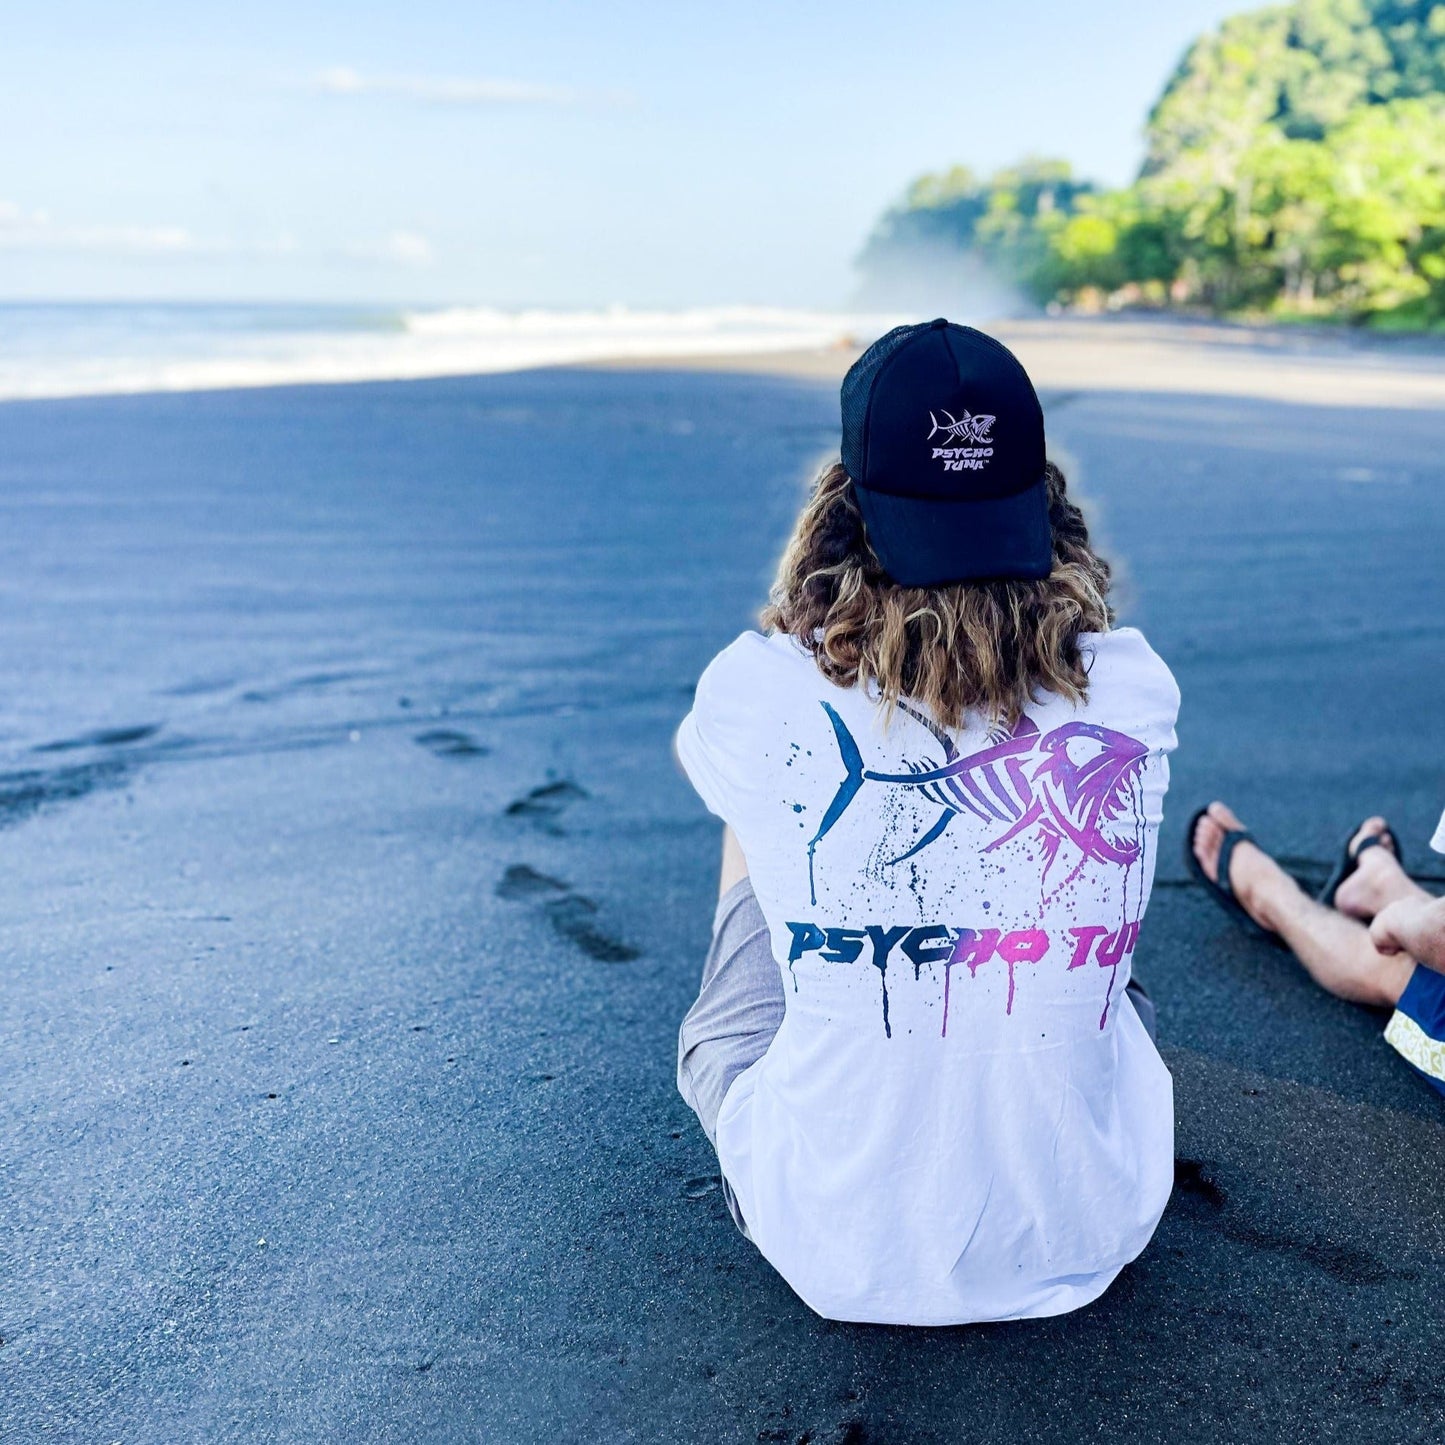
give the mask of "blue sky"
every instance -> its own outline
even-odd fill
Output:
[[[57,3],[7,13],[0,82],[0,299],[160,298],[474,302],[507,305],[845,304],[855,280],[850,265],[876,216],[918,172],[961,162],[983,171],[1030,153],[1065,156],[1080,172],[1111,183],[1127,180],[1138,163],[1145,112],[1192,36],[1243,6],[1206,0],[932,4],[908,0],[829,3],[445,3],[339,4]]]

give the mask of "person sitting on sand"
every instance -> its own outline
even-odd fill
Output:
[[[1368,817],[1345,841],[1340,860],[1317,899],[1312,897],[1265,852],[1228,807],[1216,801],[1194,816],[1186,835],[1186,863],[1212,894],[1252,934],[1289,949],[1323,989],[1347,1001],[1393,1010],[1384,1038],[1439,1091],[1445,1094],[1445,898],[1436,898],[1413,881],[1403,868],[1400,844],[1383,817]],[[1431,846],[1445,853],[1444,816]]]
[[[1179,696],[1173,676],[1136,629],[1111,627],[1110,574],[1045,447],[1042,411],[1027,374],[1008,350],[982,333],[941,320],[894,330],[870,347],[844,378],[842,460],[824,469],[800,514],[759,632],[745,632],[706,668],[676,742],[680,762],[708,808],[726,823],[720,898],[699,997],[680,1028],[678,1085],[717,1149],[727,1202],[738,1225],[813,1311],[840,1320],[936,1325],[1059,1314],[1093,1301],[1150,1240],[1172,1188],[1172,1083],[1152,1040],[1152,1008],[1129,974],[1151,886]]]

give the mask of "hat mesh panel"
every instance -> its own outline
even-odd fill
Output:
[[[851,367],[844,378],[841,389],[842,433],[841,458],[845,469],[856,482],[861,476],[863,467],[864,429],[873,382],[878,373],[898,349],[928,326],[916,323],[897,326],[874,342]]]

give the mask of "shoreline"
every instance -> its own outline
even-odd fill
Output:
[[[1409,409],[1445,407],[1445,339],[1357,333],[1334,328],[1259,326],[1159,314],[1098,317],[1041,317],[984,322],[981,326],[1013,348],[1042,392],[1084,392],[1196,394],[1304,404]],[[239,359],[218,359],[183,375],[161,368],[154,383],[104,384],[0,395],[0,403],[112,398],[440,380],[572,369],[639,372],[743,374],[836,384],[863,349],[851,336],[827,344],[771,348],[658,351],[609,356],[594,354],[492,366],[470,355],[374,357],[366,365],[310,373],[296,364],[259,365]]]
[[[1257,328],[1185,317],[1016,318],[988,324],[985,328],[1015,351],[1041,391],[1200,394],[1304,404],[1412,409],[1445,406],[1445,341],[1424,346],[1420,337],[1388,338],[1321,329]],[[589,364],[609,370],[679,370],[785,376],[800,380],[839,380],[862,348],[830,348],[757,355],[671,357],[661,361],[635,358]]]

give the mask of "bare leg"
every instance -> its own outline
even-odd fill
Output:
[[[1231,860],[1230,883],[1237,898],[1251,916],[1263,926],[1279,933],[1315,981],[1325,990],[1345,1000],[1372,1006],[1392,1006],[1397,1002],[1416,965],[1406,956],[1380,954],[1363,924],[1313,900],[1262,850],[1245,842],[1234,849]],[[1218,801],[1199,822],[1191,845],[1207,876],[1215,877],[1224,831],[1243,827],[1235,815]]]
[[[1335,908],[1346,915],[1368,921],[1391,904],[1407,898],[1427,901],[1432,897],[1404,872],[1391,844],[1390,835],[1386,834],[1379,846],[1371,847],[1358,854],[1356,870],[1340,886],[1335,895]],[[1367,819],[1351,841],[1351,850],[1357,850],[1364,839],[1386,833],[1387,823],[1379,816]]]
[[[749,867],[741,846],[731,828],[725,825],[723,836],[723,847],[719,891],[719,897],[725,896],[729,890],[744,878],[749,877]]]

